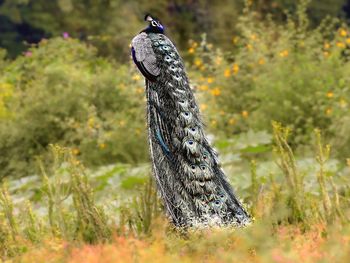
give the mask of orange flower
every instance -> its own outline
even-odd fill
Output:
[[[209,84],[214,82],[214,78],[212,77],[208,77],[207,81]]]
[[[340,48],[344,48],[347,46],[342,42],[338,42],[337,41],[336,46]]]
[[[244,110],[245,111],[241,111],[243,112],[241,113],[244,118],[247,118],[249,116],[249,112]]]
[[[232,68],[232,69],[235,75],[236,74],[239,72],[239,68],[240,69],[238,64],[234,64]]]
[[[346,30],[341,28],[339,31],[340,36],[344,37],[347,36],[347,31]]]
[[[288,50],[285,50],[281,51],[279,55],[282,57],[288,57],[289,53],[289,51]]]
[[[236,120],[234,118],[230,118],[228,122],[229,122],[230,125],[232,125],[236,123]]]
[[[328,98],[332,98],[334,95],[334,93],[330,91],[329,92],[328,91],[326,95]]]
[[[230,77],[231,73],[229,68],[226,68],[224,72],[224,75],[226,78]]]
[[[220,88],[217,87],[215,88],[212,90],[211,89],[211,94],[214,96],[218,96],[222,93],[221,92]]]
[[[265,64],[265,60],[262,58],[260,58],[258,62],[259,65],[264,65]]]
[[[191,54],[193,54],[195,51],[196,50],[192,47],[187,51]]]

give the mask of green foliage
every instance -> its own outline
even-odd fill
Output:
[[[138,78],[131,79],[133,72],[126,66],[117,66],[104,59],[97,57],[95,49],[80,43],[75,39],[55,39],[42,41],[38,47],[34,47],[23,56],[8,64],[0,78],[0,109],[3,117],[0,123],[0,150],[2,154],[0,162],[1,172],[0,177],[33,173],[33,158],[46,152],[47,146],[51,143],[58,143],[75,148],[74,152],[89,165],[98,165],[117,161],[133,163],[146,160],[147,153],[144,126],[144,108],[142,100],[143,88]],[[4,103],[3,109],[1,110],[1,98]]]
[[[246,8],[244,15],[240,17],[238,26],[240,30],[239,35],[234,38],[235,46],[231,52],[224,53],[219,50],[215,50],[204,38],[200,44],[193,42],[189,51],[193,54],[193,68],[201,72],[201,77],[197,77],[197,87],[201,94],[208,102],[204,109],[209,105],[217,105],[209,109],[211,127],[217,128],[225,134],[237,133],[251,129],[258,130],[271,130],[270,121],[275,120],[287,125],[297,133],[291,145],[302,145],[309,141],[314,128],[319,128],[324,131],[327,138],[336,138],[340,136],[344,141],[349,141],[349,121],[347,117],[350,99],[348,89],[350,84],[348,74],[350,67],[350,32],[346,25],[340,25],[338,20],[326,19],[317,29],[309,29],[310,22],[305,12],[307,8],[305,2],[297,10],[294,16],[289,15],[288,19],[284,24],[279,24],[270,19],[260,22],[256,13]],[[338,142],[333,145],[338,152],[338,156],[348,156],[350,151]]]

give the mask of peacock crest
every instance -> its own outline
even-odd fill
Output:
[[[147,103],[147,112],[149,144],[154,176],[157,183],[158,190],[164,202],[167,213],[175,225],[188,227],[217,225],[222,226],[234,224],[239,225],[244,225],[250,221],[250,217],[235,195],[223,171],[220,167],[216,153],[210,145],[205,135],[197,103],[190,87],[184,64],[175,46],[164,34],[164,28],[160,21],[147,14],[144,19],[149,22],[148,27],[139,33],[132,41],[132,53],[133,61],[145,78]]]

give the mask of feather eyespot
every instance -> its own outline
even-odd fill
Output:
[[[203,164],[201,167],[202,170],[205,170],[206,168]]]
[[[217,199],[214,203],[216,204],[214,205],[219,205],[221,202],[218,200]]]
[[[191,128],[191,131],[195,132],[197,130],[195,128]]]
[[[189,116],[189,113],[187,112],[183,113],[186,115],[184,116]]]
[[[193,145],[194,142],[191,140],[187,142],[191,145]]]
[[[195,170],[196,166],[195,168],[195,165],[192,165],[191,168],[193,170]]]
[[[180,103],[185,103],[185,101],[184,100],[180,100]]]

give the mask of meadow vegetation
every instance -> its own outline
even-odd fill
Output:
[[[4,50],[0,52],[0,125],[0,261],[9,262],[52,262],[234,262],[348,262],[350,258],[350,111],[350,30],[346,23],[334,18],[327,18],[315,28],[306,14],[307,2],[302,0],[297,9],[284,15],[288,18],[283,22],[270,16],[262,18],[247,0],[243,13],[239,18],[228,49],[221,49],[206,35],[190,40],[183,52],[187,68],[210,138],[219,152],[223,168],[254,220],[249,227],[237,229],[175,229],[165,217],[152,180],[148,158],[143,80],[134,67],[127,63],[121,64],[100,55],[94,46],[68,36],[46,39],[31,47],[22,55],[12,60],[7,59]]]

